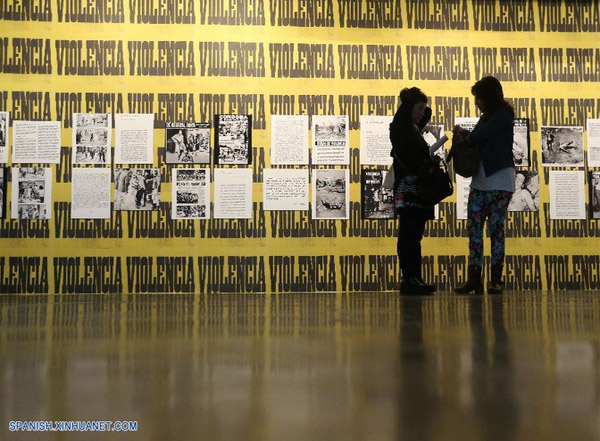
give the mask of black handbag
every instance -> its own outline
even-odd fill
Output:
[[[442,158],[436,156],[424,164],[420,169],[417,181],[417,191],[419,199],[426,205],[431,206],[437,204],[447,197],[453,194],[453,184],[447,169],[445,162]]]
[[[432,206],[437,204],[447,197],[453,194],[453,185],[445,162],[441,157],[435,156],[424,163],[421,167],[417,176],[416,188],[419,201],[426,206]],[[393,155],[405,173],[408,174],[408,171],[394,151]]]
[[[468,177],[472,177],[477,173],[481,159],[479,148],[470,143],[468,140],[459,140],[455,137],[453,140],[451,149],[448,156],[448,161],[452,160],[454,171],[461,176],[468,178]]]

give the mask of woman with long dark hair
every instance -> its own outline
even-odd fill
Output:
[[[481,112],[480,120],[470,133],[458,126],[453,129],[458,142],[468,142],[477,147],[481,155],[479,169],[472,179],[468,203],[468,216],[467,225],[469,240],[468,278],[465,284],[455,289],[455,293],[464,294],[473,292],[479,294],[483,293],[482,271],[483,261],[483,231],[484,223],[487,218],[491,239],[491,280],[488,289],[489,295],[502,293],[502,280],[505,252],[505,224],[508,206],[515,189],[515,168],[512,149],[514,112],[509,103],[504,98],[502,86],[496,78],[488,76],[475,83],[471,90],[475,98],[475,103]]]
[[[433,206],[426,206],[419,201],[416,184],[418,173],[423,164],[430,160],[429,148],[421,133],[431,117],[431,110],[427,105],[427,97],[419,88],[404,88],[400,94],[401,104],[396,113],[390,126],[390,139],[393,147],[392,152],[395,181],[394,186],[395,204],[399,219],[399,230],[397,248],[402,274],[402,278],[400,290],[401,294],[430,294],[435,291],[435,287],[424,282],[421,271],[421,242],[426,222],[434,217],[434,211]]]

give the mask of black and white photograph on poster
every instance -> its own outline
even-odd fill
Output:
[[[4,111],[0,113],[0,163],[8,163],[8,140],[9,118],[9,113]]]
[[[250,164],[252,159],[251,138],[251,115],[240,115],[220,114],[215,116],[215,163],[219,165],[239,164],[246,165]]]
[[[430,147],[441,139],[445,134],[444,125],[439,125],[429,124],[425,126],[422,132],[422,136]],[[446,158],[445,152],[445,148],[442,146],[435,151],[434,154],[445,160]]]
[[[172,198],[172,219],[205,219],[210,217],[210,169],[173,169]]]
[[[12,168],[12,188],[11,217],[14,219],[50,219],[51,215],[51,198],[52,176],[52,168],[28,167],[30,168]]]
[[[583,127],[571,126],[547,126],[541,128],[541,139],[542,161],[542,166],[584,166],[583,132]]]
[[[539,176],[537,171],[517,171],[515,179],[515,191],[509,204],[508,211],[513,212],[535,212],[539,211]]]
[[[314,170],[313,187],[313,200],[312,211],[313,219],[349,219],[349,190],[348,186],[349,180],[349,171],[346,169],[339,170],[339,169],[319,169]]]
[[[349,147],[349,116],[315,115],[312,118],[313,144],[313,164],[329,164],[348,165],[350,157]]]
[[[115,188],[114,209],[120,211],[130,210],[134,211],[159,210],[160,206],[160,186],[161,180],[159,168],[143,169],[115,168],[114,182]]]
[[[369,170],[363,169],[361,173],[361,197],[362,219],[394,219],[394,202],[392,189],[384,188],[382,184],[387,171],[383,170]]]
[[[110,155],[112,121],[110,115],[101,113],[97,114],[87,113],[75,113],[73,116],[74,125],[73,129],[72,156],[73,164],[108,164],[111,162]]]
[[[7,172],[8,168],[0,167],[0,219],[4,219],[6,215],[6,192]]]
[[[529,167],[529,154],[530,150],[529,141],[529,120],[525,118],[515,118],[513,125],[513,154],[515,166],[520,167]]]
[[[592,219],[600,219],[600,172],[591,172],[590,187],[591,185],[591,197],[590,197],[592,213]]]
[[[166,163],[174,164],[183,163],[210,163],[210,137],[211,127],[210,123],[178,122],[167,122],[166,125],[165,155]]]

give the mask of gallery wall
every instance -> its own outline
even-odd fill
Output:
[[[598,2],[503,1],[197,0],[170,2],[151,0],[73,2],[64,0],[0,1],[0,111],[10,112],[11,135],[14,120],[61,122],[61,148],[59,164],[26,164],[52,168],[51,218],[47,220],[10,219],[11,176],[8,172],[8,215],[0,221],[0,291],[5,293],[160,292],[269,292],[387,291],[399,288],[395,219],[363,219],[361,208],[361,170],[385,170],[385,166],[360,165],[361,115],[393,115],[399,104],[398,95],[402,87],[419,86],[429,97],[433,113],[432,124],[443,125],[448,135],[458,117],[478,116],[469,88],[478,79],[489,74],[499,78],[518,118],[529,119],[530,165],[520,171],[539,173],[539,204],[537,211],[509,213],[507,228],[506,287],[513,290],[599,289],[600,285],[600,220],[592,218],[591,172],[600,170],[588,164],[588,119],[600,119],[600,26]],[[120,112],[154,114],[154,168],[160,169],[161,200],[157,211],[114,211],[104,220],[71,219],[73,113],[109,113],[113,123]],[[171,212],[172,169],[195,167],[165,163],[165,125],[170,122],[213,122],[216,114],[247,114],[252,116],[252,156],[251,165],[210,165],[212,179],[217,169],[252,169],[253,202],[251,219],[172,220]],[[313,219],[312,211],[263,211],[263,169],[291,167],[271,165],[271,115],[348,115],[351,160],[347,166],[291,166],[311,171],[331,168],[349,170],[349,217],[342,220]],[[439,218],[428,223],[423,244],[424,278],[448,290],[466,277],[467,221],[459,218],[456,194],[439,204]],[[555,171],[580,171],[584,176],[585,219],[551,219],[550,215],[550,174]],[[542,126],[583,127],[584,163],[578,166],[542,165]],[[9,156],[6,170],[19,166]]]

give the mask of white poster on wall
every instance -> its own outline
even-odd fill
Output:
[[[210,218],[210,169],[179,169],[173,168],[172,198],[172,219],[206,219]]]
[[[583,171],[565,171],[551,170],[549,177],[550,205],[550,219],[586,219],[585,204],[585,177]]]
[[[111,172],[110,168],[86,168],[74,167],[72,170],[72,194],[71,217],[75,219],[109,219],[111,210],[110,202],[111,200]]]
[[[27,164],[28,163],[52,163],[56,164],[60,163],[61,131],[61,123],[57,121],[13,121],[13,163]]]
[[[240,169],[214,169],[214,218],[223,219],[246,218],[252,218],[253,207],[252,194],[252,169],[246,168]]]
[[[309,210],[309,173],[307,169],[263,169],[263,210]]]
[[[0,112],[0,163],[8,163],[8,157],[9,143],[8,145],[9,123],[10,116],[9,112],[2,111],[4,112]]]
[[[308,144],[309,136],[309,124],[307,115],[271,115],[271,164],[288,165],[305,165],[309,163],[309,148]]]
[[[51,219],[52,168],[30,167],[23,167],[21,168],[12,168],[12,190],[11,213],[12,219]]]
[[[154,114],[115,114],[115,164],[153,164],[153,155],[154,151],[153,144]]]
[[[479,120],[479,117],[456,117],[455,120],[455,125],[457,125],[466,130],[471,131],[472,131],[474,127],[475,127]]]
[[[313,115],[312,120],[313,146],[313,164],[348,165],[350,160],[349,141],[349,116]]]
[[[468,201],[470,190],[470,185],[473,178],[466,178],[456,174],[455,176],[456,198],[456,207],[457,219],[462,220],[466,220],[468,216]]]
[[[360,163],[366,165],[389,165],[393,162],[390,154],[392,147],[390,139],[389,126],[393,119],[393,116],[385,116],[363,115],[360,118]]]
[[[111,115],[103,113],[94,114],[92,113],[74,113],[73,118],[74,125],[72,132],[72,160],[73,164],[111,164],[111,143],[112,121]]]
[[[540,128],[541,136],[542,166],[584,166],[584,161],[583,132],[583,127],[573,126],[544,126]]]
[[[587,119],[587,141],[588,166],[593,167],[600,167],[600,119]]]

